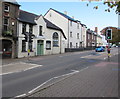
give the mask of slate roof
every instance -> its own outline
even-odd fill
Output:
[[[20,6],[17,2],[16,0],[2,0],[3,2],[7,2],[15,5]]]
[[[46,23],[47,27],[48,28],[53,29],[61,31],[65,39],[67,39],[63,32],[63,30],[49,21],[45,18],[44,19]]]
[[[37,18],[41,16],[35,15],[37,14],[30,13],[26,11],[20,10],[19,17],[19,19],[18,20],[22,22],[24,22],[30,24],[37,25],[35,21],[35,19],[39,19]],[[64,31],[57,26],[52,23],[46,19],[44,17],[45,23],[46,21],[47,28],[53,29],[61,31],[65,39],[67,39],[63,32]]]
[[[64,17],[72,21],[76,22],[78,21],[74,19],[65,14],[58,11],[54,9],[50,8],[51,9],[58,13]]]
[[[19,21],[31,24],[36,25],[36,22],[34,21],[36,17],[40,17],[38,15],[31,13],[21,10],[20,9],[19,16],[19,20],[18,18]]]

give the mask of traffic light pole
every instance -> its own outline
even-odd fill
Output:
[[[27,49],[28,55],[28,62],[29,60],[29,56],[30,52],[29,47],[29,33],[28,36],[28,40],[27,38],[28,46],[28,51]]]

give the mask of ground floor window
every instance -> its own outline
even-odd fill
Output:
[[[26,44],[25,40],[22,40],[22,52],[26,52]]]
[[[53,35],[53,47],[58,47],[59,46],[58,42],[59,40],[59,36],[57,32],[56,31]]]
[[[51,41],[46,41],[46,49],[49,50],[51,49]]]
[[[33,50],[32,49],[32,42],[29,42],[29,49],[32,53]]]
[[[70,42],[70,48],[72,48],[72,42]]]

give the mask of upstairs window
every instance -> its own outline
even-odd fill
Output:
[[[39,36],[43,36],[42,33],[42,31],[43,27],[41,26],[39,26]]]
[[[25,33],[26,31],[26,24],[24,22],[22,25],[22,33]]]
[[[77,33],[77,39],[79,39],[79,33]]]
[[[6,4],[4,6],[4,11],[5,11],[9,12],[10,8],[10,6]]]
[[[4,18],[4,31],[7,31],[8,29],[9,22],[9,18],[5,17]]]
[[[9,23],[9,18],[5,17],[4,18],[4,25],[8,25]]]
[[[56,31],[53,35],[53,47],[58,47],[59,43],[58,45],[59,37],[57,32]]]
[[[79,23],[77,23],[77,29],[79,29]]]
[[[33,31],[33,25],[29,25],[29,33],[31,33],[32,35]]]
[[[72,37],[72,32],[70,32],[70,37]]]

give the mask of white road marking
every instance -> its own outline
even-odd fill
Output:
[[[60,56],[58,57],[62,57],[64,56]]]
[[[35,88],[28,92],[29,94],[33,92],[44,85],[48,82],[54,79],[56,79],[60,77],[64,77],[65,76],[74,74],[79,72],[80,71],[73,70],[71,71],[75,71],[74,72],[66,74],[59,76],[54,77],[41,84],[41,85]]]
[[[104,60],[108,59],[106,58],[105,56]]]
[[[16,98],[22,97],[26,96],[26,94],[22,94],[15,97]]]
[[[66,76],[75,74],[76,73],[80,72],[88,68],[88,67],[85,68],[79,71],[75,70],[70,70],[74,72],[70,73],[58,76],[52,78],[43,83],[35,88],[28,92],[29,94],[33,92],[38,89],[44,85],[48,82],[54,79],[55,79]],[[55,84],[53,83],[51,84],[50,85]],[[48,86],[49,86],[49,85],[48,85]]]
[[[92,55],[86,55],[88,56],[79,57],[81,58],[85,58],[90,56]]]
[[[2,67],[6,67],[10,65],[21,64],[27,64],[29,63],[21,62],[14,62],[12,63],[11,63],[4,65],[0,66]]]
[[[45,84],[55,78],[52,78],[43,83],[39,86],[35,88],[28,92],[29,94],[33,92]]]
[[[33,69],[39,67],[44,66],[42,65],[36,65],[36,66],[28,68],[23,70],[19,70],[17,71],[4,73],[0,74],[1,75],[5,75],[15,73],[21,72]],[[35,64],[34,63],[34,65],[35,65]]]

